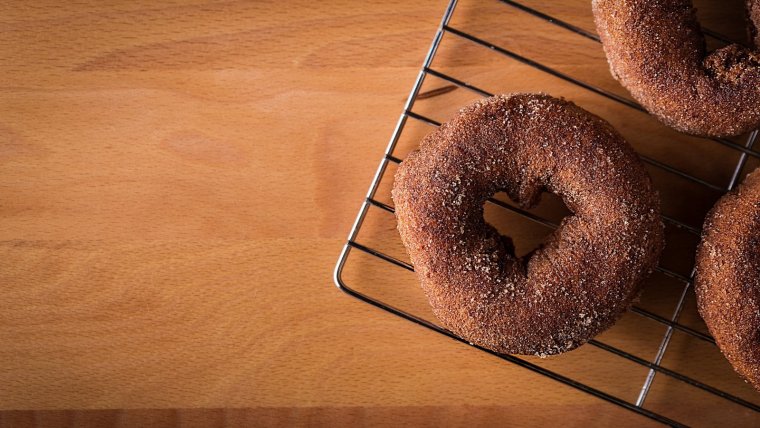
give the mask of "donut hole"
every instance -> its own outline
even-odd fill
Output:
[[[515,250],[515,254],[519,257],[525,257],[541,246],[542,243],[555,229],[495,203],[486,202],[483,209],[485,221],[492,226],[502,235],[508,237],[512,240]],[[536,205],[527,211],[554,224],[559,224],[563,218],[573,214],[558,196],[549,192],[543,192]],[[520,207],[504,192],[498,192],[493,195],[492,199],[513,207]]]

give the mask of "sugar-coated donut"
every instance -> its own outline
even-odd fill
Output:
[[[638,295],[642,281],[656,265],[663,243],[663,230],[657,193],[635,152],[607,122],[571,103],[542,94],[499,95],[471,104],[423,140],[420,149],[409,154],[397,171],[392,192],[400,235],[435,314],[445,327],[471,342],[501,353],[548,355],[572,350],[615,323]],[[484,220],[484,201],[501,190],[523,207],[535,205],[544,189],[560,196],[572,213],[532,254],[517,258],[512,242]]]
[[[737,189],[721,198],[708,215],[704,225],[702,240],[697,251],[695,286],[699,312],[720,349],[738,373],[751,383],[756,389],[760,390],[760,168],[748,176]]]
[[[694,135],[718,137],[733,136],[760,127],[760,49],[760,34],[756,31],[760,25],[760,0],[747,0],[749,26],[755,49],[751,49],[735,44],[707,53],[705,40],[696,17],[696,12],[690,0],[592,0],[592,7],[597,29],[613,75],[646,110],[674,129]]]

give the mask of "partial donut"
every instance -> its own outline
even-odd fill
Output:
[[[595,22],[613,75],[645,109],[667,125],[679,131],[700,136],[723,137],[737,135],[760,127],[760,50],[760,36],[757,31],[760,26],[760,0],[747,0],[747,9],[750,20],[750,30],[756,49],[749,49],[734,43],[707,54],[705,40],[696,17],[696,12],[690,0],[593,0],[592,5]]]
[[[695,288],[699,312],[719,347],[736,371],[760,391],[760,168],[748,176],[738,188],[720,199],[708,215],[704,225],[702,239],[697,252]]]
[[[392,192],[399,231],[434,313],[445,327],[471,342],[501,353],[548,355],[572,350],[615,323],[639,293],[641,282],[656,265],[664,241],[658,197],[637,155],[611,125],[570,102],[538,94],[498,95],[475,103],[461,110],[457,116],[423,139],[420,149],[411,153],[397,171]],[[526,208],[537,203],[543,190],[558,194],[573,213],[531,254],[517,258],[512,241],[483,220],[485,200],[503,190],[513,201]]]

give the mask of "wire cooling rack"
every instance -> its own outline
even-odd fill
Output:
[[[447,8],[382,159],[338,261],[335,271],[335,282],[341,290],[363,301],[461,342],[468,343],[429,319],[431,314],[400,307],[380,298],[384,293],[362,290],[354,284],[348,285],[345,275],[350,255],[355,251],[381,262],[380,272],[375,272],[375,277],[384,275],[383,269],[413,271],[413,266],[398,255],[392,255],[361,240],[360,233],[371,210],[386,214],[392,220],[394,210],[389,199],[383,201],[378,195],[383,183],[392,182],[393,174],[388,170],[403,161],[397,151],[399,142],[410,123],[436,127],[440,122],[416,110],[418,101],[442,95],[458,89],[470,92],[477,97],[492,96],[491,92],[469,82],[468,76],[456,76],[433,65],[445,37],[463,46],[486,48],[488,53],[548,75],[589,95],[638,113],[645,112],[637,103],[626,97],[626,93],[588,82],[573,74],[531,58],[513,49],[451,24],[457,8],[457,0],[451,0]],[[661,264],[656,270],[657,274],[678,285],[672,289],[673,300],[668,302],[667,312],[653,310],[640,304],[630,309],[635,327],[647,320],[660,325],[662,333],[647,351],[625,349],[627,341],[623,340],[621,345],[613,345],[599,338],[590,341],[580,349],[594,347],[614,358],[626,360],[644,369],[635,396],[626,397],[614,388],[591,384],[551,368],[536,358],[499,354],[475,345],[470,345],[485,352],[662,423],[674,426],[685,426],[686,422],[675,419],[685,416],[683,412],[671,416],[669,406],[647,406],[647,399],[659,374],[665,382],[678,384],[675,390],[700,392],[695,397],[710,397],[713,411],[739,413],[752,423],[760,423],[760,400],[729,368],[718,372],[720,387],[701,379],[698,370],[686,374],[663,362],[675,334],[709,348],[701,354],[725,368],[726,364],[703,325],[689,325],[681,320],[688,300],[693,298],[692,284],[694,271],[690,263],[687,268],[675,269]],[[752,149],[759,132],[755,131],[737,140],[725,139],[705,139],[700,147],[706,145],[719,146],[733,159],[723,163],[728,184],[720,185],[676,165],[672,157],[665,160],[642,154],[640,159],[653,171],[683,180],[694,187],[715,194],[711,201],[735,187],[750,167],[748,163],[760,158],[760,152]],[[506,13],[520,15],[517,19],[533,19],[560,32],[598,44],[600,39],[592,32],[545,12],[511,0],[493,0]],[[672,232],[668,235],[668,247],[680,248],[679,236],[693,243],[699,240],[701,217],[685,219],[675,215],[663,215],[663,221]],[[559,222],[533,210],[527,211],[501,198],[493,197],[487,205],[510,212],[525,221],[555,229]],[[728,43],[729,38],[710,30],[703,31],[716,42]],[[426,80],[435,79],[439,87],[423,92]],[[699,414],[700,402],[685,404],[694,414]],[[509,27],[499,29],[515,39],[525,34],[509,35]],[[411,139],[418,141],[421,134],[412,132]],[[396,233],[394,228],[385,227],[386,233]],[[564,354],[553,359],[566,358]]]

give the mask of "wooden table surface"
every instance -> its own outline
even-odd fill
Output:
[[[530,425],[542,423],[648,425],[647,419],[453,341],[346,296],[333,286],[333,267],[445,7],[445,2],[258,1],[90,2],[7,2],[0,5],[0,262],[0,410],[0,426],[194,426],[307,425],[491,424]],[[566,9],[589,23],[586,6]],[[525,84],[539,89],[548,83],[534,79]]]

